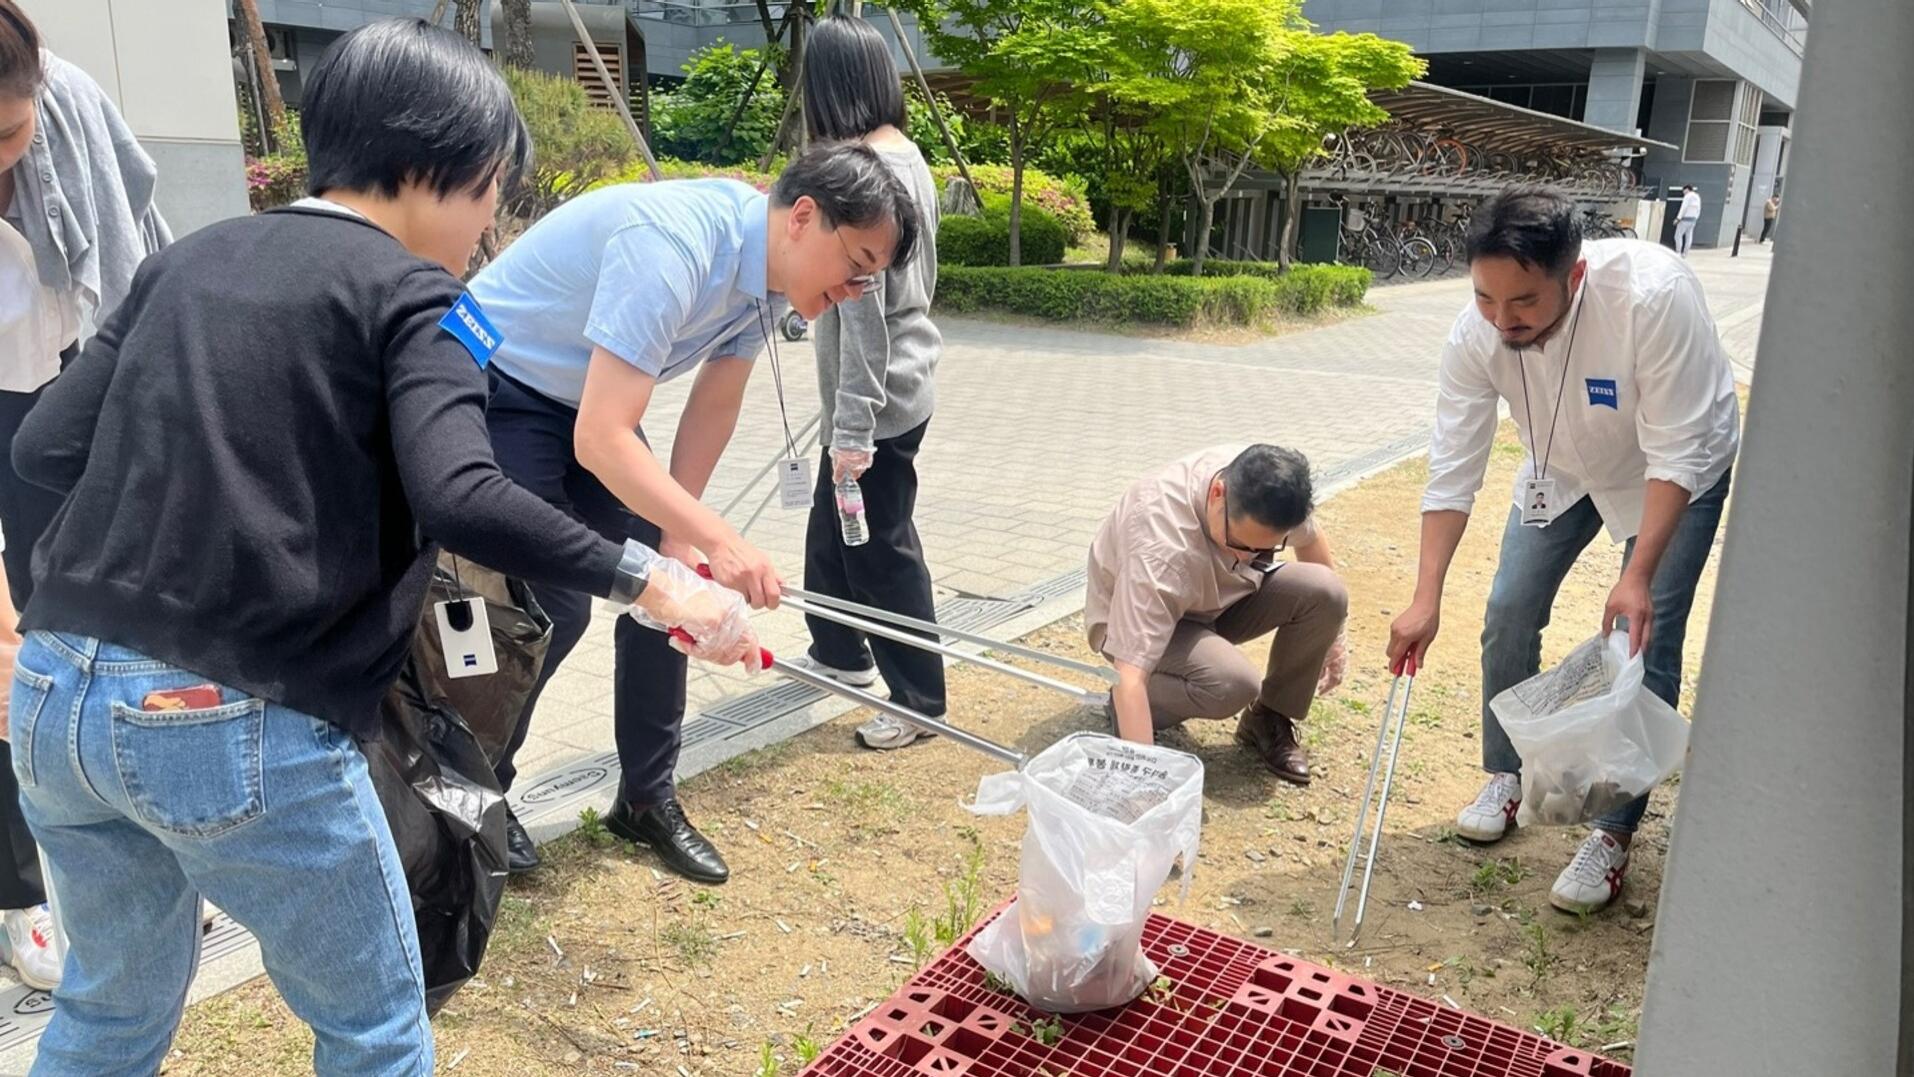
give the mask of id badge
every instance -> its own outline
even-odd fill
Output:
[[[806,508],[811,504],[813,493],[811,462],[808,458],[792,457],[783,459],[778,464],[780,504],[784,509]]]
[[[448,675],[453,679],[494,674],[499,669],[489,626],[489,616],[484,598],[473,597],[464,599],[435,603],[435,614]]]
[[[1521,523],[1525,526],[1542,527],[1552,521],[1556,496],[1556,481],[1549,479],[1529,479],[1524,482],[1521,503]]]

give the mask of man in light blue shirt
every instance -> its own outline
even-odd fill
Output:
[[[769,559],[699,500],[735,426],[754,358],[764,346],[777,296],[810,320],[841,299],[858,297],[869,278],[909,259],[919,223],[910,195],[874,152],[860,144],[817,145],[791,162],[767,196],[740,182],[721,179],[618,185],[575,198],[539,221],[472,281],[470,290],[503,339],[491,362],[492,390],[488,422],[498,462],[507,475],[611,538],[637,538],[686,563],[708,562],[715,577],[757,606],[776,606],[782,584]],[[621,617],[615,631],[614,712],[623,787],[605,825],[619,837],[652,847],[668,867],[698,882],[721,883],[729,873],[717,849],[688,822],[673,785],[685,702],[685,659],[664,636]],[[590,623],[591,598],[574,591],[535,589],[555,628],[544,668],[497,774],[504,788],[516,777],[513,762],[542,688]],[[667,469],[652,452],[640,429],[656,385],[696,369],[696,379],[681,416]],[[536,851],[515,818],[507,831],[513,870],[536,867]]]

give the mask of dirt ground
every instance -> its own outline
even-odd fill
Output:
[[[786,1073],[907,979],[919,957],[940,953],[937,922],[973,917],[1014,893],[1022,819],[972,817],[962,806],[993,762],[938,739],[883,756],[853,746],[854,713],[789,742],[734,761],[685,784],[683,799],[731,860],[733,882],[708,890],[659,874],[645,852],[620,847],[590,827],[546,848],[547,868],[511,886],[483,976],[458,994],[435,1023],[440,1071],[474,1075]],[[1371,978],[1626,1059],[1639,1015],[1674,791],[1659,789],[1641,833],[1624,900],[1591,918],[1568,917],[1547,906],[1547,890],[1583,832],[1535,828],[1484,849],[1454,840],[1447,826],[1480,785],[1477,637],[1494,561],[1501,501],[1521,452],[1505,429],[1484,491],[1484,512],[1466,538],[1450,578],[1443,633],[1416,688],[1363,946],[1338,950],[1329,930],[1336,885],[1389,681],[1381,668],[1388,623],[1412,590],[1422,463],[1405,464],[1336,498],[1321,510],[1351,590],[1352,676],[1306,723],[1317,779],[1307,790],[1279,783],[1231,742],[1232,722],[1194,723],[1165,742],[1196,752],[1206,763],[1207,824],[1188,904],[1166,886],[1160,911]],[[308,1069],[309,1036],[263,980],[192,1009],[165,1072],[177,1075],[293,1073]],[[952,721],[1032,752],[1101,718],[1020,683],[963,668],[951,676]],[[1568,579],[1545,643],[1545,663],[1595,632],[1621,550],[1599,544]],[[1711,565],[1688,637],[1687,685],[1692,690],[1714,585]],[[1089,657],[1073,620],[1032,637],[1054,652]]]

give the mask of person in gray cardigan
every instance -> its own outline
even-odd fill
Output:
[[[24,418],[65,364],[128,293],[135,271],[146,256],[170,241],[169,231],[152,203],[157,171],[105,93],[87,74],[43,49],[35,27],[13,0],[0,0],[0,447],[10,445]],[[21,815],[9,747],[0,742],[0,930],[7,961],[33,987],[52,990],[60,979],[37,849]],[[29,559],[39,537],[61,505],[61,496],[23,480],[0,453],[0,561],[4,561],[7,609],[0,610],[0,679],[12,681],[12,657],[19,643],[12,604],[24,607],[33,590]]]
[[[900,129],[907,123],[901,82],[886,42],[867,21],[836,15],[819,23],[808,39],[802,91],[805,119],[813,140],[861,140],[875,149],[911,193],[922,219],[919,254],[906,265],[883,272],[858,300],[838,304],[815,323],[824,449],[806,536],[805,587],[818,592],[924,620],[934,619],[931,579],[912,517],[918,484],[914,462],[935,406],[935,373],[943,339],[928,315],[938,276],[935,237],[938,214],[937,188],[922,154]],[[946,712],[944,669],[939,655],[807,616],[813,644],[798,663],[848,684],[868,688],[882,675],[892,700],[932,717]],[[847,547],[840,536],[833,487],[847,473],[862,486],[869,542]],[[880,714],[856,730],[859,743],[868,748],[894,750],[930,734]]]

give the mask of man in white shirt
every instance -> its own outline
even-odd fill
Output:
[[[1702,211],[1701,197],[1692,185],[1684,186],[1681,207],[1678,212],[1674,234],[1676,252],[1684,258],[1692,248],[1692,237]]]
[[[1678,699],[1686,619],[1722,513],[1738,443],[1738,406],[1732,374],[1695,276],[1678,257],[1656,244],[1622,239],[1582,242],[1576,208],[1560,196],[1532,188],[1502,193],[1476,214],[1467,247],[1476,300],[1456,320],[1440,361],[1437,412],[1423,513],[1416,596],[1392,626],[1388,655],[1393,667],[1412,655],[1419,666],[1438,631],[1443,583],[1485,474],[1502,400],[1507,400],[1526,454],[1508,516],[1483,632],[1483,761],[1491,780],[1456,821],[1461,836],[1486,843],[1503,837],[1520,801],[1520,760],[1488,706],[1495,695],[1539,672],[1542,631],[1563,579],[1600,530],[1626,545],[1623,571],[1606,602],[1602,631],[1627,623],[1632,654],[1645,651],[1646,687],[1672,705]],[[1619,895],[1628,863],[1628,845],[1647,804],[1643,798],[1600,820],[1551,891],[1551,902],[1567,911],[1594,911]]]

